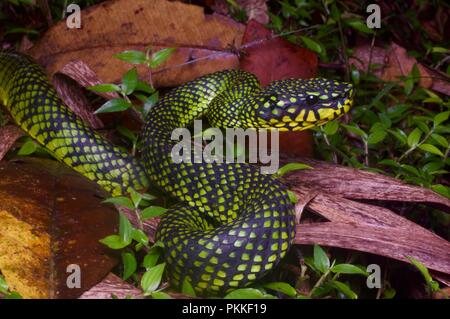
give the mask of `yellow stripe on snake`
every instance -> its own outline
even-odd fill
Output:
[[[319,78],[305,80],[295,79],[276,81],[263,89],[252,74],[238,70],[221,71],[201,77],[170,91],[149,112],[142,135],[142,160],[137,159],[109,142],[85,124],[62,102],[49,82],[42,68],[28,57],[18,53],[0,53],[0,99],[20,127],[43,146],[57,159],[100,185],[114,196],[127,194],[131,188],[139,190],[152,185],[158,187],[179,202],[162,217],[155,237],[162,243],[168,276],[173,287],[178,288],[187,280],[200,295],[219,295],[236,288],[251,284],[265,275],[276,266],[289,249],[295,235],[295,222],[294,209],[284,185],[274,176],[261,173],[257,166],[244,163],[174,163],[170,153],[175,142],[171,140],[171,133],[175,128],[189,127],[196,118],[206,118],[213,127],[266,128],[297,131],[323,124],[340,116],[349,110],[352,104],[352,86],[347,83]]]

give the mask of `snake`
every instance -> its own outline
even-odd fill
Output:
[[[198,295],[220,295],[238,288],[249,286],[268,274],[288,252],[296,235],[295,207],[287,188],[275,174],[263,174],[257,165],[246,163],[174,161],[171,152],[176,142],[171,138],[174,129],[190,127],[196,119],[206,119],[212,127],[262,130],[299,131],[324,124],[341,116],[351,109],[353,102],[353,87],[350,83],[323,78],[277,80],[263,88],[254,74],[241,70],[224,70],[202,76],[175,88],[162,96],[157,104],[151,108],[145,120],[141,135],[142,146],[139,157],[133,156],[121,147],[116,146],[86,124],[62,102],[41,66],[30,57],[21,53],[0,52],[0,100],[18,126],[41,145],[55,158],[99,185],[113,196],[127,195],[133,190],[141,190],[156,186],[176,202],[163,214],[156,231],[156,240],[161,243],[167,275],[172,286],[179,290],[188,282]]]

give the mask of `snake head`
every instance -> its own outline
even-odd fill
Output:
[[[276,81],[272,82],[256,99],[258,107],[255,113],[257,124],[254,126],[265,128],[277,128],[282,131],[300,131],[315,126],[322,125],[329,121],[337,118],[349,111],[353,103],[353,86],[349,83],[320,78],[315,78],[311,79],[292,79]]]

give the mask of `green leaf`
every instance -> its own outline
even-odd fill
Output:
[[[126,243],[122,241],[120,236],[116,235],[110,235],[98,241],[112,249],[121,249],[129,245],[129,243]]]
[[[132,50],[127,50],[129,51],[124,51],[120,53],[113,55],[113,57],[117,58],[120,60],[134,64],[142,64],[146,62],[146,55],[144,52],[140,51]]]
[[[290,190],[287,190],[288,196],[290,200],[293,204],[296,204],[298,202],[298,198],[296,194]]]
[[[359,70],[353,65],[352,64],[351,72],[351,76],[352,82],[356,85],[358,85],[360,82],[361,75]]]
[[[166,263],[161,263],[147,270],[144,274],[141,279],[141,286],[143,290],[146,295],[150,294],[156,290],[159,286],[161,282],[162,276],[164,272],[165,267]]]
[[[419,129],[421,129],[421,131],[427,134],[430,130],[425,122],[423,122],[419,120],[415,121]]]
[[[4,35],[11,34],[22,34],[20,33],[34,35],[39,35],[39,31],[32,29],[20,27],[15,27],[7,29],[4,33]]]
[[[397,131],[392,130],[388,129],[388,132],[392,134],[401,144],[407,144],[407,137],[405,133],[402,130],[398,129],[397,130]]]
[[[447,112],[442,112],[437,114],[434,118],[433,121],[434,127],[435,127],[444,122],[448,119],[450,115],[450,111],[445,111]]]
[[[196,294],[194,289],[191,284],[188,280],[184,279],[182,285],[182,293],[188,296],[195,297],[196,297]]]
[[[384,140],[387,135],[387,132],[383,130],[377,130],[371,133],[370,133],[367,140],[368,144],[376,144]]]
[[[330,261],[327,255],[323,249],[318,245],[314,245],[314,264],[317,269],[322,273],[323,273],[327,272],[330,267]]]
[[[134,143],[136,142],[138,138],[137,137],[132,131],[125,127],[120,125],[116,127],[116,128],[118,132],[129,140]]]
[[[133,106],[132,105],[132,104],[125,100],[121,98],[117,98],[110,100],[105,103],[98,109],[94,112],[94,114],[107,113],[114,112],[118,112],[126,110]]]
[[[277,175],[281,177],[282,176],[289,172],[297,170],[310,169],[312,169],[312,167],[306,164],[300,163],[289,163],[285,165],[278,169],[277,174]]]
[[[445,155],[435,146],[431,144],[422,144],[418,147],[422,150],[436,155],[443,156]]]
[[[151,218],[159,216],[163,214],[167,211],[167,208],[162,207],[158,206],[150,206],[141,211],[141,219],[143,220],[147,220]]]
[[[407,141],[408,146],[413,147],[417,146],[418,143],[421,137],[422,133],[422,132],[419,128],[415,128],[408,136]]]
[[[364,270],[362,269],[361,268],[351,264],[339,264],[334,266],[330,269],[330,270],[335,273],[352,274],[358,274],[366,276],[369,274]]]
[[[145,246],[147,246],[149,240],[146,234],[140,229],[133,229],[132,232],[132,239]]]
[[[23,144],[18,152],[18,155],[22,156],[26,156],[32,154],[38,149],[38,145],[32,140],[28,140]]]
[[[149,66],[151,67],[149,68],[154,68],[160,65],[165,62],[176,49],[177,48],[167,48],[160,50],[152,54],[151,60]]]
[[[113,84],[99,84],[92,86],[86,88],[89,89],[89,90],[102,93],[103,92],[119,92],[121,91],[121,87],[119,85]]]
[[[358,295],[346,284],[336,280],[332,280],[332,285],[346,296],[351,299],[358,299]]]
[[[23,299],[21,295],[17,292],[14,291],[9,293],[4,296],[4,299]]]
[[[394,298],[396,294],[396,290],[393,288],[388,288],[383,291],[383,299],[390,299]]]
[[[137,268],[137,263],[134,254],[129,252],[124,252],[126,253],[122,253],[122,261],[124,266],[124,270],[122,278],[123,280],[127,280],[132,274],[134,274]]]
[[[395,160],[388,159],[384,159],[386,160],[382,160],[378,162],[378,164],[385,165],[393,167],[397,167],[399,166],[399,162],[398,164]]]
[[[2,275],[0,275],[0,293],[4,294],[8,293],[8,289],[9,289],[8,285],[6,281]]]
[[[150,252],[145,255],[147,256],[145,256],[142,264],[145,269],[148,270],[156,265],[157,262],[160,257],[160,253],[159,252],[151,251]]]
[[[344,20],[345,23],[356,30],[367,34],[373,34],[374,31],[367,26],[366,23],[358,19],[347,19],[349,20]]]
[[[136,85],[135,91],[139,91],[144,92],[150,94],[154,93],[155,91],[155,89],[145,82],[141,81],[138,80],[137,87]]]
[[[390,128],[392,126],[392,122],[390,118],[387,114],[383,113],[380,113],[379,116],[381,122],[385,128]]]
[[[122,88],[123,94],[127,95],[131,94],[135,90],[138,83],[138,76],[136,68],[133,68],[126,72],[122,78]]]
[[[307,48],[311,50],[320,54],[324,51],[323,45],[318,42],[317,42],[309,37],[305,36],[300,36],[301,39]]]
[[[447,187],[441,184],[435,184],[431,186],[431,187],[434,191],[448,198],[450,198],[450,189]]]
[[[348,125],[342,124],[342,126],[343,126],[350,132],[362,137],[367,137],[367,135],[363,130],[358,127],[352,125]]]
[[[265,288],[274,290],[282,293],[290,297],[296,298],[295,297],[297,296],[297,292],[290,284],[283,282],[273,282],[264,285]]]
[[[173,299],[170,295],[164,292],[160,291],[156,291],[154,292],[153,292],[149,295],[154,299]]]
[[[143,110],[143,118],[147,118],[146,117],[153,106],[156,105],[159,100],[159,94],[157,90],[156,92],[149,96],[144,103]]]
[[[129,198],[120,196],[118,197],[112,197],[105,200],[101,203],[108,203],[112,204],[126,207],[133,210],[134,206],[132,202]]]
[[[157,198],[157,197],[151,194],[145,193],[141,194],[141,195],[144,200],[151,201]]]
[[[431,50],[432,53],[450,53],[450,50],[448,48],[440,47],[433,47]]]
[[[406,256],[406,257],[421,273],[425,280],[427,284],[432,290],[432,291],[436,291],[439,290],[439,285],[433,279],[430,274],[428,270],[421,262],[414,258],[410,256]]]
[[[442,146],[446,148],[450,145],[449,144],[446,138],[441,135],[434,133],[431,135],[432,139],[433,139]]]
[[[276,299],[276,297],[268,294],[265,294],[259,290],[254,288],[241,288],[243,289],[238,289],[231,292],[227,294],[224,298],[225,299]]]
[[[331,6],[331,10],[330,13],[332,18],[336,21],[340,20],[341,14],[341,13],[337,6],[335,2],[333,2]]]
[[[133,189],[131,187],[130,191],[130,195],[132,202],[134,206],[134,208],[138,208],[140,203],[143,198],[142,195]]]
[[[121,212],[119,212],[119,235],[123,243],[131,243],[132,239],[132,236],[133,228],[130,222],[126,216]]]
[[[338,130],[339,126],[339,122],[337,121],[329,121],[331,122],[327,122],[323,128],[324,128],[324,130],[325,134],[330,136],[335,134]]]

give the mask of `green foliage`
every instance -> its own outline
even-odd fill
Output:
[[[418,269],[424,278],[427,286],[427,289],[430,295],[435,292],[437,292],[440,290],[439,285],[436,281],[433,280],[427,268],[420,262],[412,257],[408,256],[407,257],[411,263],[412,264]]]
[[[243,289],[238,289],[231,292],[227,294],[224,298],[225,299],[272,299],[277,298],[274,296],[266,293],[258,289],[252,288],[241,288]]]
[[[14,291],[10,291],[7,283],[3,276],[0,273],[0,300],[1,298],[6,299],[22,299],[22,296],[18,293]]]
[[[115,112],[119,112],[134,108],[141,114],[142,118],[145,118],[152,107],[158,102],[159,96],[158,91],[155,90],[153,86],[139,80],[137,70],[133,67],[123,75],[122,80],[120,84],[99,84],[87,88],[93,91],[102,93],[111,92],[117,93],[122,97],[112,99],[104,103],[100,108],[95,111],[95,114]],[[176,48],[166,48],[152,53],[150,47],[146,52],[133,50],[124,51],[113,56],[118,59],[136,65],[144,65],[148,67],[149,71],[161,65],[175,52]],[[133,97],[140,101],[140,105],[132,103]],[[134,146],[136,145],[136,141],[132,141]]]
[[[280,177],[281,177],[287,173],[290,172],[297,170],[310,169],[312,169],[312,167],[306,164],[300,163],[289,163],[279,168],[276,174]]]
[[[318,245],[314,245],[313,253],[313,257],[305,257],[305,263],[318,277],[316,283],[309,293],[309,297],[320,298],[332,294],[338,297],[353,299],[357,299],[358,295],[347,282],[343,282],[337,279],[342,275],[361,275],[367,278],[368,274],[364,269],[359,266],[347,263],[341,263],[337,264],[335,259],[331,262],[326,252]]]

